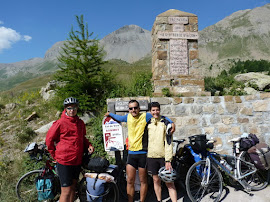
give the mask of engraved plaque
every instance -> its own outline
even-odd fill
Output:
[[[172,75],[178,75],[180,74],[184,75],[188,75],[188,51],[187,40],[172,40],[174,39],[170,40],[170,71]]]
[[[125,112],[129,111],[128,106],[129,101],[116,101],[115,106],[115,111],[120,112]],[[140,106],[140,110],[143,111],[147,111],[148,109],[148,101],[146,100],[136,100],[139,102]]]
[[[188,17],[168,17],[168,23],[171,24],[188,24]]]
[[[159,39],[198,39],[199,37],[198,32],[173,32],[159,31],[157,34]]]
[[[173,27],[173,32],[183,32],[184,30],[184,25],[182,24],[174,24]]]

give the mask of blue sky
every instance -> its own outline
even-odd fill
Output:
[[[171,9],[176,9],[198,15],[199,25],[199,30],[214,24],[235,12],[240,10],[251,9],[262,6],[270,2],[270,0],[174,0],[135,0],[131,1],[127,0],[76,0],[78,1],[70,0],[9,0],[7,1],[2,1],[0,5],[0,63],[11,63],[29,59],[36,57],[43,57],[48,49],[53,46],[56,42],[66,40],[73,24],[76,28],[76,22],[75,15],[84,15],[85,22],[88,22],[89,31],[94,32],[94,36],[100,39],[114,31],[126,25],[134,24],[150,31],[157,15]]]

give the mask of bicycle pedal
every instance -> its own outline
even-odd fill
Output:
[[[251,194],[250,191],[251,193],[251,188],[250,187],[246,187],[246,191],[250,194]]]

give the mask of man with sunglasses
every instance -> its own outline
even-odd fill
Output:
[[[140,200],[141,202],[145,201],[148,186],[147,181],[147,172],[146,168],[147,150],[148,138],[144,134],[145,127],[147,123],[153,116],[149,113],[141,113],[139,103],[137,100],[130,100],[128,104],[129,113],[123,116],[107,112],[104,116],[109,116],[117,121],[122,122],[127,122],[128,132],[128,148],[129,148],[126,168],[127,178],[127,193],[129,202],[133,202],[134,194],[135,190],[134,183],[135,185],[136,170],[138,169],[139,173],[139,177],[141,185],[140,190]],[[175,129],[174,125],[170,119],[166,118],[172,124],[172,128],[171,132],[173,133]]]
[[[51,155],[55,159],[57,163],[57,169],[60,180],[61,186],[61,193],[59,201],[62,202],[73,202],[74,200],[77,182],[80,173],[82,161],[83,153],[88,150],[89,154],[93,153],[94,149],[92,145],[85,136],[86,134],[86,128],[84,122],[77,116],[77,112],[79,104],[78,99],[71,97],[64,99],[64,110],[59,120],[55,121],[49,130],[46,137],[46,144]]]

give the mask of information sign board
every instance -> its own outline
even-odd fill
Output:
[[[120,151],[124,150],[123,137],[122,131],[122,127],[118,122],[114,120],[110,117],[105,117],[102,122],[103,133],[103,137],[104,143],[105,151],[116,151],[120,150]]]

